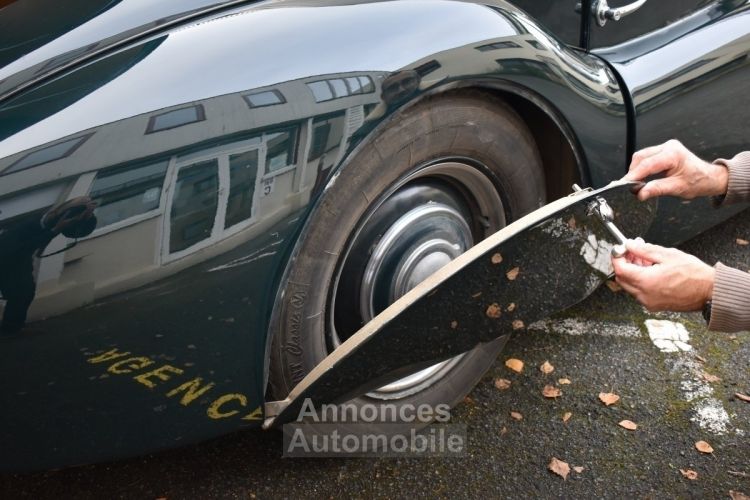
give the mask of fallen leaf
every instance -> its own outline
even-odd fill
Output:
[[[637,429],[637,424],[629,420],[621,420],[618,425],[628,430],[629,430],[633,431]]]
[[[610,290],[611,291],[615,293],[619,292],[623,289],[622,288],[618,283],[613,280],[606,280],[606,285]]]
[[[553,457],[547,468],[552,472],[560,476],[565,480],[570,472],[570,468],[568,464],[554,457]]]
[[[494,382],[495,387],[500,390],[505,390],[509,389],[511,385],[511,381],[501,378],[497,378]]]
[[[542,393],[544,397],[549,398],[555,398],[560,397],[562,393],[560,389],[551,385],[546,385],[543,389]]]
[[[699,355],[694,355],[695,359],[702,363],[706,363],[707,361],[706,359]]]
[[[505,361],[505,366],[511,370],[517,373],[521,373],[523,369],[524,365],[523,361],[514,358],[510,358]]]
[[[603,392],[599,394],[599,399],[607,406],[609,406],[618,402],[620,398],[619,396],[613,393],[603,393]]]
[[[750,500],[750,497],[741,492],[733,490],[730,490],[729,493],[731,500]]]
[[[562,420],[565,424],[572,416],[572,412],[567,412],[563,415]]]
[[[505,426],[501,429],[500,434],[501,436],[505,435],[508,431],[506,427]]]
[[[492,264],[496,264],[494,265],[500,264],[503,260],[502,256],[500,253],[496,253],[492,255],[491,260]]]
[[[695,471],[690,469],[679,469],[683,476],[688,479],[692,480],[696,480],[699,474]]]
[[[584,467],[582,466],[576,466],[572,468],[575,472],[580,474],[581,473],[584,471]]]
[[[454,320],[453,322],[452,320],[450,325],[452,329],[456,329],[458,325],[458,322]]]
[[[737,336],[735,335],[731,335],[727,338],[729,338],[729,340],[737,340]]]
[[[520,271],[520,270],[517,266],[506,273],[506,275],[507,279],[512,281],[516,279]]]
[[[507,306],[506,311],[508,312],[512,312],[515,310],[516,306],[516,304],[515,303],[511,303]]]
[[[465,404],[470,405],[474,405],[475,403],[473,399],[469,396],[466,396],[463,401],[464,403]]]
[[[495,319],[500,318],[502,313],[500,306],[496,303],[492,303],[487,307],[486,314],[489,317]]]
[[[558,379],[558,384],[562,385],[566,385],[571,384],[571,381],[567,378],[562,378]]]
[[[721,378],[715,375],[707,373],[708,372],[702,372],[702,377],[706,382],[713,383],[721,381]]]
[[[702,440],[695,443],[695,447],[699,452],[708,454],[713,453],[713,449],[710,444]]]
[[[576,229],[577,226],[576,221],[574,216],[571,216],[569,220],[567,222],[568,227],[572,229]]]
[[[554,366],[547,361],[545,361],[540,367],[540,371],[541,371],[545,374],[549,374],[553,372],[555,368],[554,367]]]
[[[735,240],[737,245],[744,246],[750,245],[750,241],[740,238],[738,238]]]
[[[735,393],[734,396],[739,399],[746,402],[750,402],[750,396],[740,393]]]
[[[523,329],[525,326],[524,322],[521,320],[514,320],[512,323],[512,329],[515,330]]]
[[[521,413],[515,411],[511,411],[510,414],[510,416],[514,419],[519,421],[523,419],[523,417]]]
[[[481,290],[480,292],[477,292],[471,295],[473,299],[474,298],[477,298],[481,296],[482,294]]]

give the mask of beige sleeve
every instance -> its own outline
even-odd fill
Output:
[[[750,330],[750,273],[746,272],[717,263],[715,267],[716,273],[712,299],[711,316],[709,326],[710,330],[725,332],[732,332]]]
[[[729,173],[728,188],[726,196],[723,200],[721,204],[730,204],[744,202],[750,202],[750,150],[736,154],[731,160],[723,159],[716,159],[713,163],[724,166],[728,169]]]

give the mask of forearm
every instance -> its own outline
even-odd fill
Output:
[[[750,202],[750,151],[746,151],[738,154],[729,160],[725,159],[716,159],[713,163],[727,168],[729,174],[726,195],[721,204],[729,204],[745,202]]]
[[[726,332],[732,332],[750,330],[750,273],[745,272],[717,263],[715,267],[716,272],[712,298],[711,318],[709,325],[710,330]]]

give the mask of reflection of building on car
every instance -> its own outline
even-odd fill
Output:
[[[97,202],[97,229],[75,247],[41,260],[37,270],[38,294],[30,312],[31,318],[58,314],[92,300],[150,282],[226,252],[263,233],[276,222],[304,206],[315,192],[322,189],[332,166],[340,161],[347,143],[379,98],[380,75],[348,74],[313,78],[217,97],[189,106],[182,106],[150,116],[136,116],[36,150],[4,159],[3,173],[15,172],[12,183],[45,184],[37,193],[38,208],[84,192]],[[0,200],[0,228],[24,217],[11,197]],[[110,165],[88,164],[92,152],[107,148]],[[154,248],[128,246],[128,241],[149,236],[156,243]],[[50,243],[50,251],[61,251],[67,243],[59,237]],[[120,137],[138,137],[138,145],[120,141]],[[47,182],[39,180],[39,165],[44,165]],[[69,176],[61,181],[55,175],[63,169]],[[284,124],[278,125],[279,112],[288,117]],[[23,194],[27,214],[29,194]],[[59,300],[59,294],[67,294],[67,300]]]

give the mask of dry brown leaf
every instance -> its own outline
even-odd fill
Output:
[[[450,325],[452,329],[456,329],[458,326],[458,322],[454,320],[453,322],[452,320]]]
[[[731,500],[750,500],[750,497],[741,492],[733,490],[730,490],[729,493]]]
[[[515,310],[516,306],[516,304],[515,303],[511,303],[507,306],[506,311],[508,312],[512,312]]]
[[[486,314],[489,317],[495,319],[500,318],[502,313],[500,306],[496,303],[492,303],[487,307]]]
[[[552,472],[560,476],[565,480],[570,472],[570,468],[568,464],[554,457],[553,457],[548,465],[548,469]]]
[[[511,370],[517,373],[521,373],[523,369],[524,365],[523,361],[519,360],[515,358],[510,358],[505,361],[505,366]]]
[[[571,216],[569,220],[567,222],[568,227],[571,229],[576,229],[577,225],[576,220],[574,216]]]
[[[584,467],[582,466],[576,466],[572,468],[575,472],[580,474],[581,473],[584,471]]]
[[[499,252],[494,254],[493,254],[491,258],[491,262],[496,265],[501,263],[503,260],[502,256]]]
[[[618,425],[628,430],[629,430],[633,431],[637,429],[637,424],[629,420],[621,420]]]
[[[616,281],[612,280],[606,280],[606,285],[610,290],[611,291],[615,293],[619,292],[623,289],[622,288]]]
[[[620,398],[619,396],[613,393],[605,393],[601,392],[599,395],[599,399],[607,406],[609,406],[618,402]]]
[[[746,402],[750,402],[750,396],[740,393],[735,393],[734,396],[739,399]]]
[[[706,382],[713,383],[721,381],[721,378],[715,375],[707,373],[708,372],[702,372],[702,377]]]
[[[558,384],[562,385],[566,385],[571,384],[571,381],[567,378],[562,378],[558,379]]]
[[[473,399],[469,396],[465,396],[463,401],[464,403],[465,404],[470,405],[474,405],[475,403]]]
[[[511,411],[510,414],[510,416],[514,419],[519,421],[523,419],[523,417],[521,413],[515,411]]]
[[[560,397],[562,393],[560,389],[551,385],[546,385],[543,389],[542,393],[544,397],[549,398],[555,398]]]
[[[679,469],[683,476],[688,479],[692,480],[696,480],[699,474],[695,471],[690,469]]]
[[[512,281],[516,279],[520,271],[519,267],[515,267],[506,273],[506,275],[507,279]]]
[[[750,245],[750,241],[740,238],[738,238],[735,240],[737,245],[744,246]]]
[[[695,447],[699,452],[708,454],[713,453],[713,449],[710,444],[702,440],[695,443]]]
[[[545,374],[549,374],[553,372],[555,368],[554,367],[553,365],[548,362],[550,361],[545,361],[540,367],[540,371],[541,371]]]
[[[500,390],[505,390],[509,389],[511,385],[511,381],[501,378],[497,378],[494,382],[495,387]]]
[[[521,320],[514,320],[512,323],[512,329],[515,330],[523,329],[525,326],[524,322]]]
[[[563,415],[562,420],[565,424],[572,416],[572,412],[567,412]]]
[[[507,428],[505,426],[501,429],[500,434],[502,436],[508,432]]]

